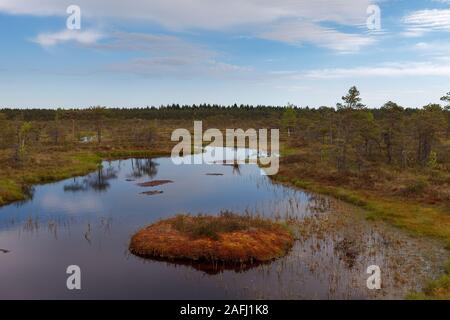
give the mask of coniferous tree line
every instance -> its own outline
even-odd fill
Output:
[[[292,123],[296,123],[295,135],[289,138],[290,144],[302,147],[312,146],[316,148],[321,158],[328,158],[338,169],[344,171],[350,168],[360,169],[375,164],[385,164],[403,168],[415,166],[429,167],[435,169],[439,168],[448,170],[450,155],[449,130],[450,122],[450,93],[441,99],[448,105],[430,104],[419,109],[405,108],[391,101],[386,102],[380,109],[369,109],[362,102],[357,87],[352,87],[346,95],[342,97],[342,102],[337,104],[336,108],[322,107],[318,109],[297,109],[293,119],[292,110],[286,108],[282,123],[288,135],[292,130]],[[290,125],[289,129],[286,124],[286,118],[288,114]]]
[[[227,106],[203,104],[190,106],[177,104],[159,107],[135,108],[118,108],[92,107],[84,109],[0,109],[0,149],[14,148],[16,159],[23,158],[26,153],[27,145],[34,146],[44,143],[54,145],[70,142],[78,142],[84,136],[94,136],[97,144],[102,144],[106,136],[112,142],[137,144],[148,146],[156,139],[158,130],[155,121],[173,120],[180,121],[206,120],[211,119],[232,127],[236,120],[251,123],[258,120],[263,120],[273,126],[282,128],[282,137],[290,145],[296,147],[311,147],[321,160],[327,160],[343,171],[352,168],[361,169],[369,165],[382,164],[404,168],[416,166],[448,169],[449,156],[450,112],[450,92],[442,97],[442,105],[430,104],[419,109],[405,108],[390,100],[378,109],[369,108],[364,105],[357,88],[353,86],[335,107],[299,108],[290,104],[286,107],[238,105]]]

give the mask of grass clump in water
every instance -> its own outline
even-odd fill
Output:
[[[262,229],[269,230],[274,228],[274,222],[257,217],[245,216],[238,215],[228,211],[223,211],[216,217],[201,215],[194,217],[187,215],[177,215],[171,222],[172,226],[178,231],[194,239],[205,237],[215,240],[219,240],[219,234],[224,233],[228,233],[253,229]]]
[[[180,215],[157,222],[139,231],[132,236],[129,248],[132,253],[141,257],[167,260],[202,261],[206,263],[222,262],[226,264],[266,262],[286,255],[294,243],[294,238],[287,227],[277,222],[258,217],[242,216],[229,212],[223,212],[217,216],[200,215],[196,216],[186,215]]]

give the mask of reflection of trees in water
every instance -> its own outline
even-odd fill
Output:
[[[117,177],[117,172],[115,168],[113,167],[109,167],[105,170],[101,169],[98,170],[96,179],[92,179],[89,183],[90,186],[93,190],[98,191],[106,191],[110,186],[109,180],[116,179]]]
[[[232,173],[235,175],[241,175],[241,171],[240,168],[241,164],[236,160],[235,159],[232,163],[225,160],[221,162],[223,166],[231,166],[232,168]]]
[[[109,189],[110,185],[110,180],[117,179],[118,169],[111,165],[106,168],[99,168],[96,173],[93,173],[81,179],[79,178],[74,178],[72,182],[64,185],[64,192],[76,192],[94,190],[94,191],[103,192]],[[152,179],[157,173],[157,169],[158,163],[157,163],[151,159],[131,159],[131,172],[128,176],[135,178],[139,178],[146,175]]]
[[[157,166],[160,165],[151,159],[133,159],[131,160],[132,172],[128,175],[131,177],[136,178],[140,178],[146,175],[150,178],[153,178],[158,173]]]
[[[241,175],[240,166],[240,165],[237,161],[233,163],[232,168],[233,166],[233,171],[232,171],[234,175]]]
[[[74,192],[94,190],[94,191],[103,192],[107,190],[110,186],[109,181],[117,178],[117,170],[111,166],[105,169],[103,168],[99,168],[96,173],[91,174],[84,178],[80,181],[78,178],[74,178],[72,183],[64,185],[64,192]]]
[[[17,206],[15,207],[20,207],[27,203],[29,201],[33,199],[35,191],[35,187],[33,186],[23,186],[23,188],[24,200],[19,200],[14,202],[14,204]]]

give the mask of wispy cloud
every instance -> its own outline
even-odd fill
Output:
[[[450,64],[441,64],[426,62],[417,62],[413,63],[394,63],[371,67],[341,68],[312,70],[302,75],[311,78],[323,79],[346,78],[380,77],[406,77],[415,76],[413,77],[429,76],[450,77]]]
[[[154,77],[166,77],[175,76],[178,78],[189,78],[201,75],[224,77],[225,76],[234,76],[251,72],[252,68],[245,66],[240,66],[220,61],[222,54],[210,49],[203,45],[192,43],[175,36],[160,34],[130,33],[123,32],[115,32],[100,42],[87,45],[98,50],[135,52],[142,56],[125,61],[113,63],[103,67],[103,70],[110,71],[128,73]]]
[[[269,31],[262,33],[260,37],[267,39],[285,42],[296,45],[301,45],[305,43],[312,43],[318,46],[327,48],[344,53],[356,52],[364,47],[374,43],[375,39],[368,36],[341,32],[331,28],[327,28],[313,23],[296,20],[294,21],[285,21],[276,25]]]
[[[109,34],[92,31],[64,30],[59,32],[38,34],[32,41],[44,47],[49,47],[71,42],[80,44],[87,48],[106,51],[133,52],[140,56],[128,60],[111,63],[100,67],[102,71],[128,73],[156,77],[176,76],[178,78],[189,78],[202,75],[222,77],[247,74],[253,70],[251,67],[237,65],[220,61],[221,53],[209,49],[203,45],[192,43],[171,35],[121,32],[114,32]]]
[[[442,57],[448,57],[448,55],[450,51],[450,41],[440,40],[441,41],[419,42],[413,45],[411,49],[418,53],[425,56]]]
[[[292,44],[309,43],[333,50],[341,51],[356,51],[374,41],[357,27],[365,24],[367,16],[367,8],[376,0],[295,0],[245,0],[210,1],[200,0],[130,0],[125,2],[121,0],[78,0],[77,4],[81,8],[83,17],[108,18],[120,18],[132,21],[150,21],[172,30],[182,31],[199,29],[221,31],[236,31],[243,35],[258,36]],[[10,14],[53,15],[64,16],[68,5],[72,4],[72,0],[1,0],[0,5],[0,12],[5,12]],[[339,31],[338,26],[355,27],[354,34]],[[321,25],[328,22],[337,26],[325,28]],[[291,31],[286,35],[286,31]]]
[[[407,28],[403,35],[411,37],[416,37],[421,36],[429,32],[437,31],[444,32],[450,32],[450,9],[428,9],[426,10],[421,10],[413,12],[409,14],[403,18],[403,23],[406,24]]]
[[[368,0],[298,0],[294,1],[290,0],[245,0],[212,1],[198,0],[130,0],[125,2],[121,0],[78,0],[77,3],[81,8],[84,17],[109,17],[150,20],[170,27],[184,29],[188,28],[223,29],[237,26],[257,24],[265,24],[287,18],[301,18],[313,21],[331,21],[343,24],[357,24],[365,22],[367,7],[376,1]],[[15,14],[44,15],[66,15],[66,8],[74,2],[71,0],[1,0],[0,5],[0,11]]]
[[[254,71],[251,67],[234,65],[210,59],[206,60],[192,57],[175,56],[173,57],[145,57],[132,59],[128,61],[109,64],[103,68],[104,71],[115,72],[130,73],[147,77],[155,77],[159,78],[174,77],[178,79],[188,79],[202,76],[221,78],[244,78]]]
[[[192,58],[201,59],[199,58],[210,59],[218,55],[218,53],[209,49],[204,45],[192,43],[175,36],[159,34],[124,32],[113,32],[103,41],[99,43],[92,43],[91,47],[102,50],[133,52],[144,52],[153,56],[170,57],[176,56],[183,57],[187,59]]]
[[[48,47],[57,45],[62,43],[73,42],[85,45],[89,45],[94,44],[104,37],[103,34],[96,31],[92,31],[88,30],[87,31],[73,30],[66,29],[61,31],[53,33],[42,33],[30,40],[44,47]]]

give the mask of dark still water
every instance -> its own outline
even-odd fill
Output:
[[[350,209],[344,205],[326,198],[271,183],[256,165],[229,166],[220,164],[210,165],[174,165],[169,158],[153,159],[131,159],[103,163],[103,168],[86,176],[35,187],[32,200],[0,208],[0,285],[0,299],[19,298],[56,298],[67,299],[90,298],[208,299],[225,298],[285,298],[290,299],[399,297],[406,289],[417,288],[419,280],[399,282],[393,278],[404,274],[403,269],[408,263],[419,271],[431,269],[438,253],[430,257],[418,254],[417,244],[411,245],[411,252],[418,256],[416,260],[410,258],[407,247],[408,239],[394,238],[393,233],[361,221],[348,220]],[[137,230],[159,219],[170,217],[178,213],[201,213],[216,214],[225,209],[241,213],[258,213],[274,218],[297,217],[305,220],[308,224],[290,254],[282,259],[241,272],[225,271],[212,275],[187,266],[138,258],[128,252],[129,238]],[[383,290],[374,293],[366,288],[366,267],[375,263],[385,270],[386,280]],[[77,264],[81,269],[81,290],[69,291],[66,286],[66,267]],[[156,179],[172,180],[172,183],[154,187],[141,187],[136,184]],[[405,248],[407,258],[401,257],[393,244],[398,242]],[[145,195],[141,192],[159,189],[161,194]]]

